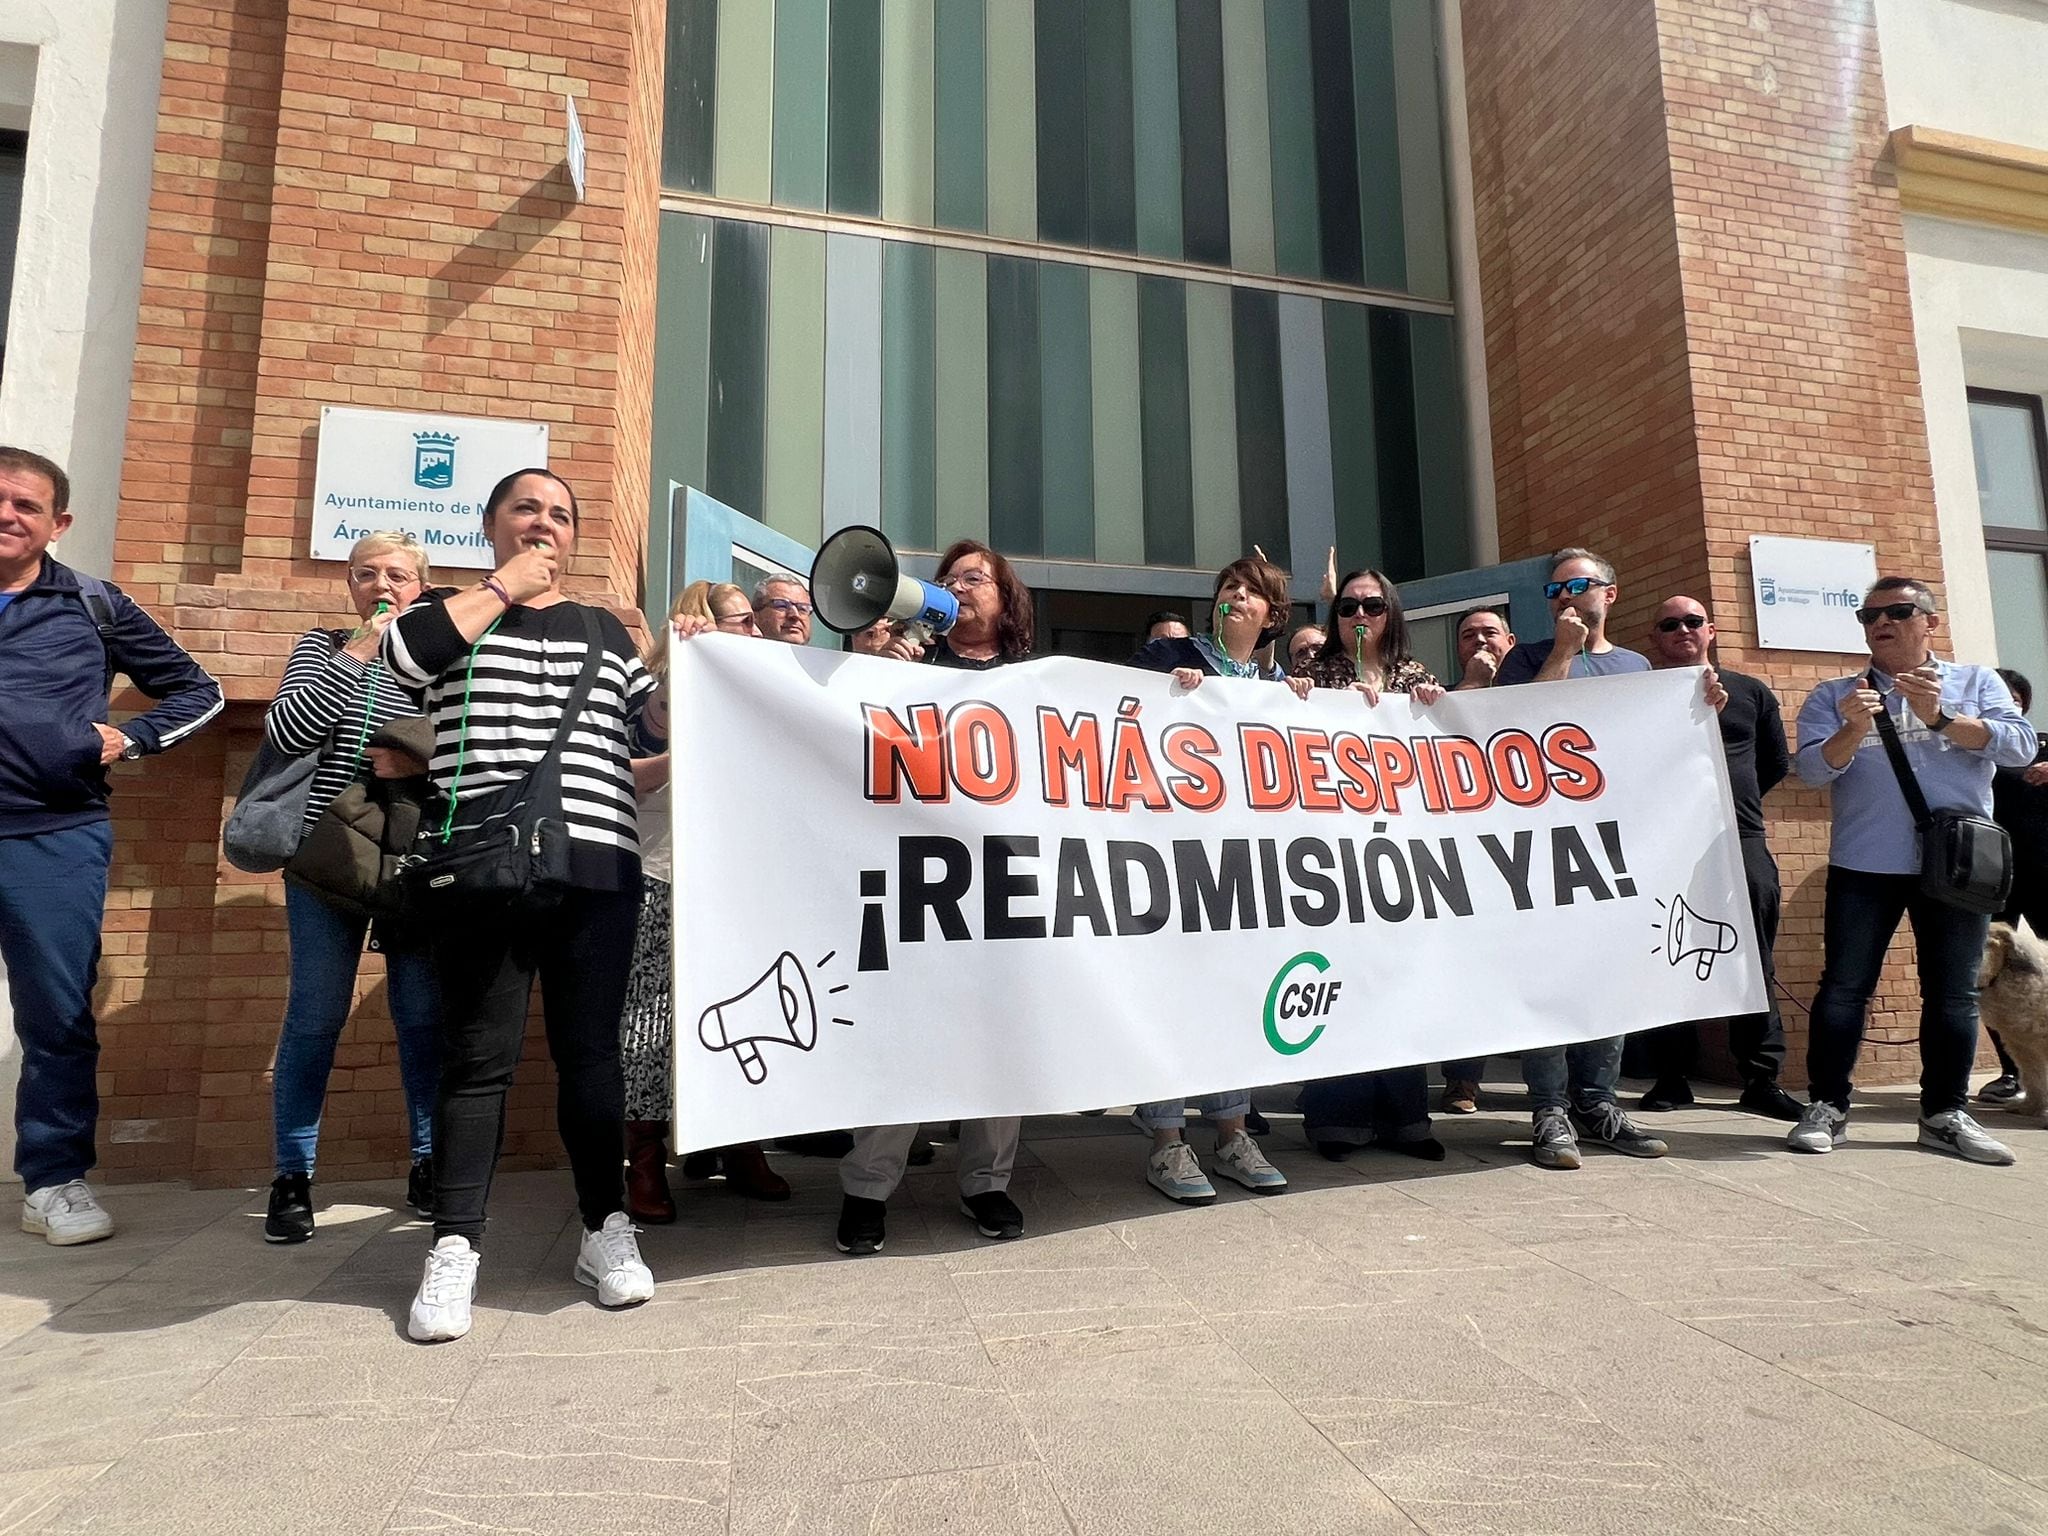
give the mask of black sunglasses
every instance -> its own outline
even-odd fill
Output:
[[[1362,613],[1370,617],[1378,617],[1386,614],[1390,608],[1390,602],[1383,596],[1367,596],[1363,597],[1345,597],[1338,600],[1335,611],[1339,618],[1350,618]]]
[[[1856,612],[1858,623],[1865,627],[1875,625],[1880,619],[1888,618],[1896,622],[1905,622],[1916,616],[1930,611],[1913,602],[1898,602],[1885,605],[1859,608]]]
[[[1680,616],[1669,617],[1656,621],[1655,628],[1658,632],[1668,634],[1677,632],[1680,628],[1696,631],[1704,627],[1707,622],[1705,616],[1697,614],[1687,614]]]
[[[1554,600],[1561,595],[1579,596],[1596,586],[1603,586],[1611,584],[1597,578],[1581,576],[1562,581],[1553,581],[1546,583],[1543,590],[1546,600]]]

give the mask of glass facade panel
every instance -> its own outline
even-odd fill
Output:
[[[827,90],[831,9],[829,0],[778,0],[774,7],[773,199],[778,205],[809,209],[825,208],[827,171]]]
[[[881,0],[831,0],[828,99],[829,115],[827,204],[832,211],[868,216],[878,215],[881,204]]]
[[[1093,432],[1089,273],[1078,266],[1043,264],[1039,269],[1042,454],[1041,458],[1043,553],[1050,558],[1087,561],[1094,559]]]
[[[2018,670],[2034,684],[2036,708],[2048,707],[2048,562],[2037,552],[1992,549],[1987,554],[1997,648],[2001,665]]]
[[[935,33],[935,222],[940,227],[980,232],[986,227],[988,165],[986,76],[987,52],[984,0],[936,0]]]

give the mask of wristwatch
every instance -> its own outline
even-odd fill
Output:
[[[144,755],[144,750],[141,744],[123,732],[121,736],[123,745],[118,757],[119,761],[137,761]]]
[[[1945,731],[1954,722],[1954,718],[1942,710],[1938,708],[1936,716],[1929,726],[1930,731],[1935,734],[1939,734]]]

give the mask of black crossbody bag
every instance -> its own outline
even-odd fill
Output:
[[[410,862],[405,875],[419,907],[430,914],[457,902],[483,901],[521,912],[543,911],[558,904],[571,887],[571,837],[562,805],[561,758],[572,728],[585,707],[602,663],[601,631],[589,608],[578,605],[586,647],[584,665],[568,698],[548,750],[518,783],[506,786],[470,808],[478,814],[476,824],[459,830],[453,827],[469,724],[467,682],[457,769],[444,815],[421,833],[420,854]]]
[[[1952,907],[1979,914],[1995,914],[2005,909],[2012,885],[2013,867],[2010,839],[2005,829],[1986,817],[1959,810],[1931,810],[1907,759],[1889,710],[1881,703],[1874,719],[1882,742],[1918,831],[1921,865],[1919,880],[1921,892]],[[1873,673],[1868,682],[1874,690],[1878,685]]]

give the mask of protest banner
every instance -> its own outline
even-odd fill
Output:
[[[713,635],[678,644],[674,667],[675,1135],[686,1149],[836,1127],[1066,1111],[1578,1041],[1669,1022],[1758,1011],[1765,1003],[1718,730],[1695,669],[1449,695],[1432,706],[1319,690],[1304,702],[1277,684],[1212,678],[1190,691],[1161,674],[1057,658],[977,674]]]

